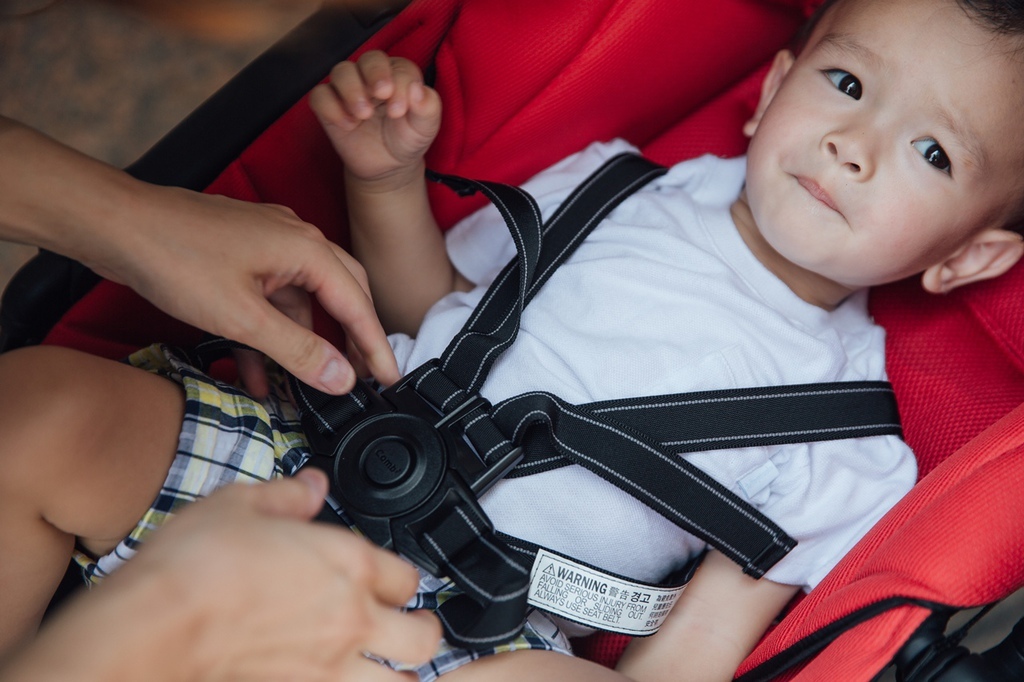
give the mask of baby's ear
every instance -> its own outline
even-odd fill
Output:
[[[776,55],[767,74],[762,82],[759,101],[752,117],[744,125],[742,131],[747,137],[752,137],[766,109],[781,85],[785,77],[795,60],[793,53],[788,50],[781,50]]]
[[[967,244],[944,261],[929,268],[922,274],[922,286],[931,293],[947,293],[960,286],[974,282],[995,278],[1006,272],[1024,256],[1024,240],[1019,233],[1003,229],[990,228],[985,230],[977,235]]]

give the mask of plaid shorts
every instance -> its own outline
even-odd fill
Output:
[[[182,360],[167,346],[155,345],[132,354],[127,360],[131,365],[163,376],[183,386],[185,393],[185,412],[176,455],[164,484],[156,499],[128,536],[110,553],[97,559],[79,550],[73,553],[87,583],[97,583],[131,558],[147,537],[183,506],[209,494],[218,488],[234,482],[258,483],[293,474],[310,455],[295,407],[285,398],[284,381],[272,382],[271,396],[258,402],[238,388],[211,378]],[[425,682],[488,654],[527,649],[551,650],[569,654],[571,650],[568,640],[544,613],[533,612],[522,634],[511,642],[491,650],[472,652],[451,647],[443,641],[436,657],[426,665],[414,669]],[[434,609],[459,591],[452,583],[421,572],[420,591],[407,606],[411,609]],[[380,661],[402,671],[413,669]]]
[[[133,556],[146,537],[183,506],[209,494],[219,487],[235,482],[249,483],[264,482],[295,471],[308,455],[307,443],[301,429],[297,412],[284,396],[283,385],[262,402],[254,400],[238,388],[213,379],[182,361],[166,346],[154,345],[132,354],[127,361],[131,365],[165,377],[183,386],[185,393],[184,419],[175,457],[163,486],[150,508],[112,552],[97,559],[77,549],[73,558],[82,568],[85,581],[92,583],[98,582]]]

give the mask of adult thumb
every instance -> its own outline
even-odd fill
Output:
[[[254,339],[235,339],[262,352],[302,382],[329,394],[337,395],[346,393],[352,389],[356,376],[354,369],[341,352],[329,342],[266,301],[267,311]]]
[[[322,507],[328,490],[328,482],[325,474],[317,469],[307,467],[301,470],[293,477],[276,480],[264,485],[255,486],[253,491],[257,497],[255,506],[258,511],[271,516],[305,521],[314,518]]]

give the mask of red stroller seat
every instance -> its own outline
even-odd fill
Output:
[[[527,2],[416,0],[361,49],[380,48],[427,65],[445,104],[445,122],[427,161],[434,170],[515,184],[593,140],[626,137],[657,162],[669,163],[706,152],[736,156],[746,147],[739,128],[752,111],[764,69],[774,52],[786,43],[819,0],[612,0]],[[872,294],[872,312],[888,332],[888,367],[901,407],[907,439],[918,456],[921,480],[911,494],[879,523],[813,592],[799,602],[762,642],[738,671],[743,679],[870,680],[887,665],[930,614],[945,607],[968,608],[1000,600],[1024,584],[1017,519],[1024,513],[1024,467],[1019,456],[1024,440],[1024,368],[1024,317],[1016,312],[1015,293],[1024,290],[1024,270],[1019,267],[996,282],[975,285],[942,298],[929,297],[911,280],[880,288]],[[346,230],[340,164],[303,99],[285,113],[219,175],[207,190],[248,200],[283,203],[343,244]],[[186,345],[198,339],[197,332],[163,316],[126,289],[104,281],[65,315],[45,340],[116,358],[157,339]],[[447,227],[479,206],[479,198],[463,199],[431,187],[438,222]],[[623,646],[622,638],[600,635],[579,644],[584,655],[611,664]],[[340,330],[321,312],[315,319],[320,333],[337,340]]]

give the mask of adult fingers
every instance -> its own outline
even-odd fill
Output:
[[[419,573],[413,566],[393,553],[386,551],[375,552],[375,566],[371,579],[370,588],[384,603],[396,606],[404,606],[415,594],[419,584]]]
[[[295,286],[285,286],[270,293],[267,297],[273,306],[300,325],[311,330],[313,321],[311,307],[308,293],[302,288]]]
[[[308,544],[316,549],[330,566],[347,576],[353,582],[362,585],[377,600],[385,604],[398,607],[403,606],[415,595],[419,582],[419,573],[414,567],[396,554],[374,545],[368,540],[334,524],[313,523],[296,530]]]
[[[255,304],[260,308],[249,317],[249,323],[240,330],[227,330],[225,335],[260,351],[272,358],[303,382],[331,394],[341,394],[351,390],[355,380],[355,372],[341,353],[331,344],[310,330],[303,327],[273,306],[268,300],[262,298]],[[337,311],[353,324],[359,324],[362,335],[373,339],[372,328],[376,320],[369,301],[355,284],[349,287],[339,287],[334,305]],[[387,343],[381,329],[379,336]],[[346,320],[339,320],[345,326]],[[372,340],[364,343],[372,344]]]
[[[369,289],[364,270],[352,256],[339,247],[332,245],[336,258],[331,268],[339,274],[325,278],[324,285],[315,292],[318,300],[325,310],[344,327],[350,341],[358,350],[362,360],[375,378],[385,385],[394,384],[400,377],[397,362],[379,320],[372,311],[372,301],[369,296]],[[347,291],[351,282],[357,283],[364,295],[370,314],[366,315],[366,308],[350,305]]]
[[[346,355],[349,361],[356,373],[360,378],[366,378],[372,375],[366,362],[358,348],[349,338],[346,338]]]
[[[338,673],[338,680],[351,680],[361,682],[415,682],[416,676],[406,672],[398,672],[374,660],[364,657],[356,658],[352,657],[345,661]]]
[[[250,395],[257,399],[262,399],[269,395],[270,387],[263,353],[251,350],[235,349],[233,354],[242,384]],[[287,286],[272,293],[267,297],[271,304],[290,319],[307,329],[312,329],[312,313],[308,293],[298,287]],[[357,371],[365,371],[365,368],[357,368]]]
[[[438,618],[428,611],[401,611],[384,609],[377,617],[376,622],[365,643],[366,651],[386,659],[412,665],[422,664],[430,660],[436,653],[441,637],[441,627]]]
[[[269,383],[262,353],[250,350],[234,349],[232,353],[235,360],[241,382],[249,394],[257,399],[265,398],[269,393]]]
[[[328,482],[325,474],[318,470],[310,468],[302,470],[294,477],[275,480],[263,485],[249,487],[245,490],[253,497],[253,505],[257,511],[273,517],[306,520],[313,518],[322,507],[328,488]]]
[[[369,284],[369,280],[365,269],[357,259],[340,246],[332,242],[327,242],[331,249],[336,259],[338,259],[364,292],[368,298],[372,300],[372,296]]]

